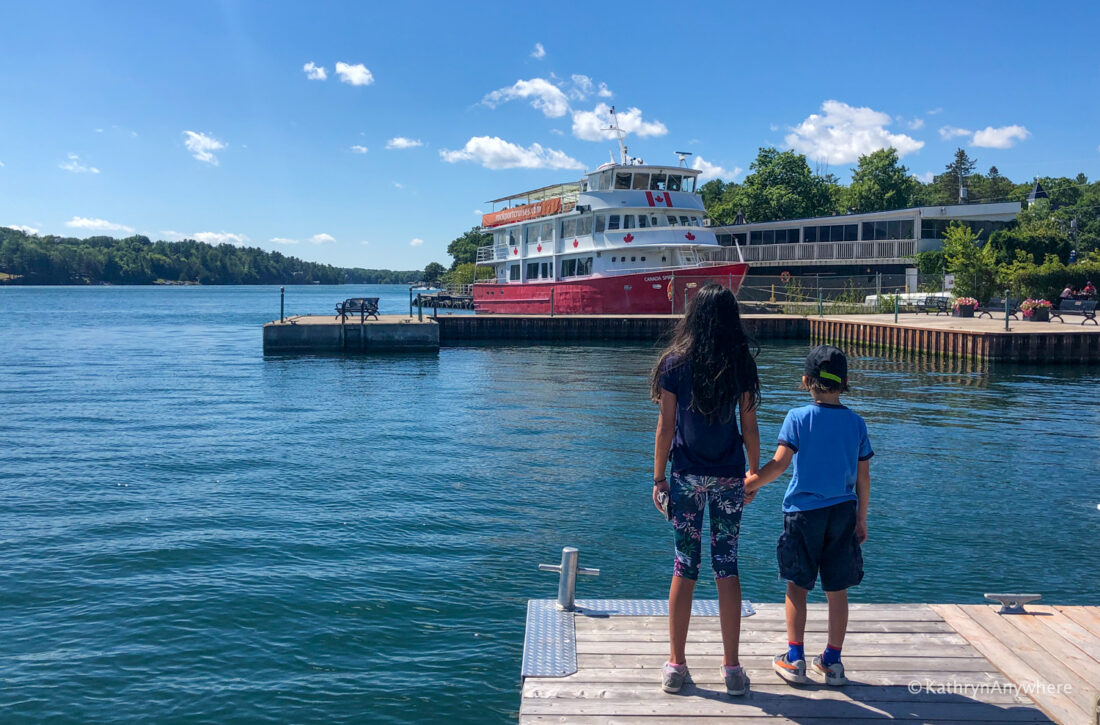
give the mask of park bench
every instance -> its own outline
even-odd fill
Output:
[[[1084,316],[1080,324],[1084,325],[1086,321],[1092,321],[1094,325],[1098,325],[1096,318],[1096,313],[1097,301],[1085,300],[1060,299],[1057,307],[1051,309],[1050,316],[1051,319],[1057,318],[1060,322],[1064,323],[1062,315],[1067,314]]]
[[[341,319],[342,324],[348,316],[359,315],[362,323],[368,318],[373,317],[379,319],[378,305],[379,301],[379,297],[367,297],[365,298],[349,298],[336,305],[336,317]]]
[[[1018,320],[1019,304],[1019,300],[1011,298],[993,298],[984,306],[980,308],[977,317],[987,316],[992,318],[994,313],[1004,314],[1007,306],[1009,316]]]
[[[941,314],[950,314],[947,297],[937,295],[926,297],[918,307],[919,311],[929,314],[934,311],[938,317]]]

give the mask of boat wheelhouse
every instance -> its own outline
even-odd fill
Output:
[[[720,247],[713,231],[704,225],[705,210],[696,188],[699,172],[683,166],[687,154],[681,154],[681,166],[648,165],[626,156],[624,146],[622,163],[607,163],[574,182],[554,185],[493,200],[494,211],[483,215],[482,228],[493,235],[493,245],[479,248],[476,263],[493,269],[493,279],[474,284],[474,307],[477,312],[544,314],[582,314],[679,313],[703,282],[714,281],[737,292],[747,270],[738,246]]]

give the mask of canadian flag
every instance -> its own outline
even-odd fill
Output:
[[[647,201],[650,207],[663,205],[670,208],[673,206],[670,194],[667,192],[659,192],[647,191],[646,194]]]

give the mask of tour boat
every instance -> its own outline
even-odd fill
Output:
[[[585,174],[581,181],[558,184],[490,201],[507,207],[483,215],[482,228],[493,235],[493,244],[478,249],[476,264],[493,268],[493,278],[473,284],[473,308],[480,313],[541,314],[637,314],[682,313],[695,292],[706,282],[716,282],[737,293],[748,269],[738,246],[720,247],[714,233],[704,224],[705,212],[696,184],[699,171],[686,167],[687,152],[679,152],[679,166],[650,165],[628,156],[620,138],[621,158]]]

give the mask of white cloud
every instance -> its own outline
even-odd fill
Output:
[[[947,125],[939,128],[938,133],[943,140],[949,140],[955,137],[964,136],[968,136],[972,134],[970,130]]]
[[[99,174],[100,170],[95,167],[82,164],[78,155],[73,153],[69,153],[67,162],[59,164],[59,168],[74,173],[84,173]]]
[[[163,230],[158,233],[163,241],[179,241],[185,238],[187,236],[174,230]]]
[[[398,189],[403,189],[404,187],[403,183],[397,182],[392,182],[394,187]]]
[[[700,156],[696,156],[692,163],[692,168],[700,171],[699,180],[705,182],[716,178],[731,179],[735,177],[741,173],[742,169],[738,167],[728,170],[722,167],[708,162]]]
[[[309,242],[315,244],[320,244],[333,243],[336,241],[334,237],[326,233],[318,233],[310,237]]]
[[[213,152],[227,148],[226,144],[207,134],[188,130],[183,132],[185,136],[185,146],[192,154],[195,159],[217,166],[219,162]]]
[[[21,231],[29,235],[36,235],[39,233],[39,229],[24,225],[8,224],[10,225],[3,225],[4,227],[15,230]]]
[[[536,59],[542,59],[546,54],[545,48],[542,44],[537,42],[534,47],[530,55]]]
[[[1032,134],[1023,126],[1015,125],[996,128],[989,126],[982,130],[975,132],[971,144],[976,147],[1004,149],[1012,147],[1018,141],[1026,140]]]
[[[190,235],[193,239],[213,245],[226,244],[231,244],[237,246],[242,246],[250,240],[246,235],[233,233],[223,232],[200,232]]]
[[[775,123],[770,123],[769,126],[770,131],[775,132],[779,131],[780,130],[780,126],[779,125]]]
[[[600,82],[598,86],[597,95],[603,98],[609,98],[614,95],[612,91],[610,91],[606,83]]]
[[[389,150],[396,150],[407,149],[422,146],[423,142],[418,139],[412,139],[404,137],[396,137],[387,141],[385,148]]]
[[[104,133],[104,129],[102,128],[98,128],[94,129],[95,133],[100,133],[100,134]]]
[[[940,113],[942,113],[943,109],[942,107],[937,107],[937,108],[927,111],[927,115],[936,115]]]
[[[922,174],[918,175],[913,173],[913,176],[922,182],[927,184],[933,182],[935,174],[931,171],[927,171]]]
[[[552,134],[560,136],[564,136],[564,132],[560,129],[556,128],[552,128],[548,130]]]
[[[290,238],[272,237],[269,241],[272,243],[283,245],[295,245],[299,243],[299,240]]]
[[[364,240],[359,242],[360,245],[368,245],[371,243],[367,240]]]
[[[924,127],[925,123],[924,119],[918,118],[914,118],[905,125],[911,130],[918,130]]]
[[[365,154],[368,152],[368,148],[364,146],[360,145],[354,145],[350,147],[351,153],[361,154]]]
[[[5,166],[3,162],[1,160],[0,162],[0,168],[3,168]]]
[[[477,216],[481,216],[485,213],[480,209],[475,209],[473,213]]]
[[[119,231],[131,233],[135,231],[134,228],[121,224],[110,222],[106,220],[97,218],[74,217],[64,224],[69,227],[94,231]]]
[[[896,149],[900,158],[923,147],[924,143],[904,134],[893,134],[886,130],[892,119],[888,114],[865,107],[854,107],[836,100],[827,100],[821,105],[822,114],[812,114],[785,136],[787,145],[814,160],[835,164],[855,162],[859,157],[880,149],[891,147]]]
[[[322,66],[317,66],[312,61],[305,63],[302,69],[309,80],[318,80],[323,81],[327,79],[327,74],[326,69]]]
[[[440,155],[443,161],[450,163],[462,161],[474,161],[489,169],[526,168],[575,169],[580,171],[585,168],[584,164],[570,157],[562,151],[544,148],[537,142],[526,148],[506,141],[498,137],[481,136],[470,138],[462,150],[441,150]]]
[[[570,97],[578,100],[582,100],[592,93],[594,86],[593,82],[590,77],[582,74],[574,74],[570,77],[573,82],[573,88],[570,92]]]
[[[600,103],[591,111],[574,111],[572,115],[572,131],[574,136],[583,140],[594,141],[611,140],[616,138],[615,133],[609,130],[611,123],[611,105]],[[642,136],[659,136],[667,134],[668,128],[660,121],[645,121],[642,117],[642,111],[634,106],[623,112],[616,112],[619,128],[628,135],[632,133]]]
[[[349,64],[342,62],[335,63],[335,71],[340,78],[341,82],[356,86],[364,86],[372,84],[374,80],[372,73],[362,64]]]
[[[519,80],[511,86],[492,91],[482,99],[482,103],[494,108],[505,102],[516,99],[531,99],[531,106],[540,110],[548,117],[555,118],[564,116],[569,110],[568,100],[564,92],[547,80],[540,78],[536,78],[528,80]]]
[[[409,242],[410,246],[415,247],[419,247],[424,244],[424,240],[418,238],[414,238]]]

